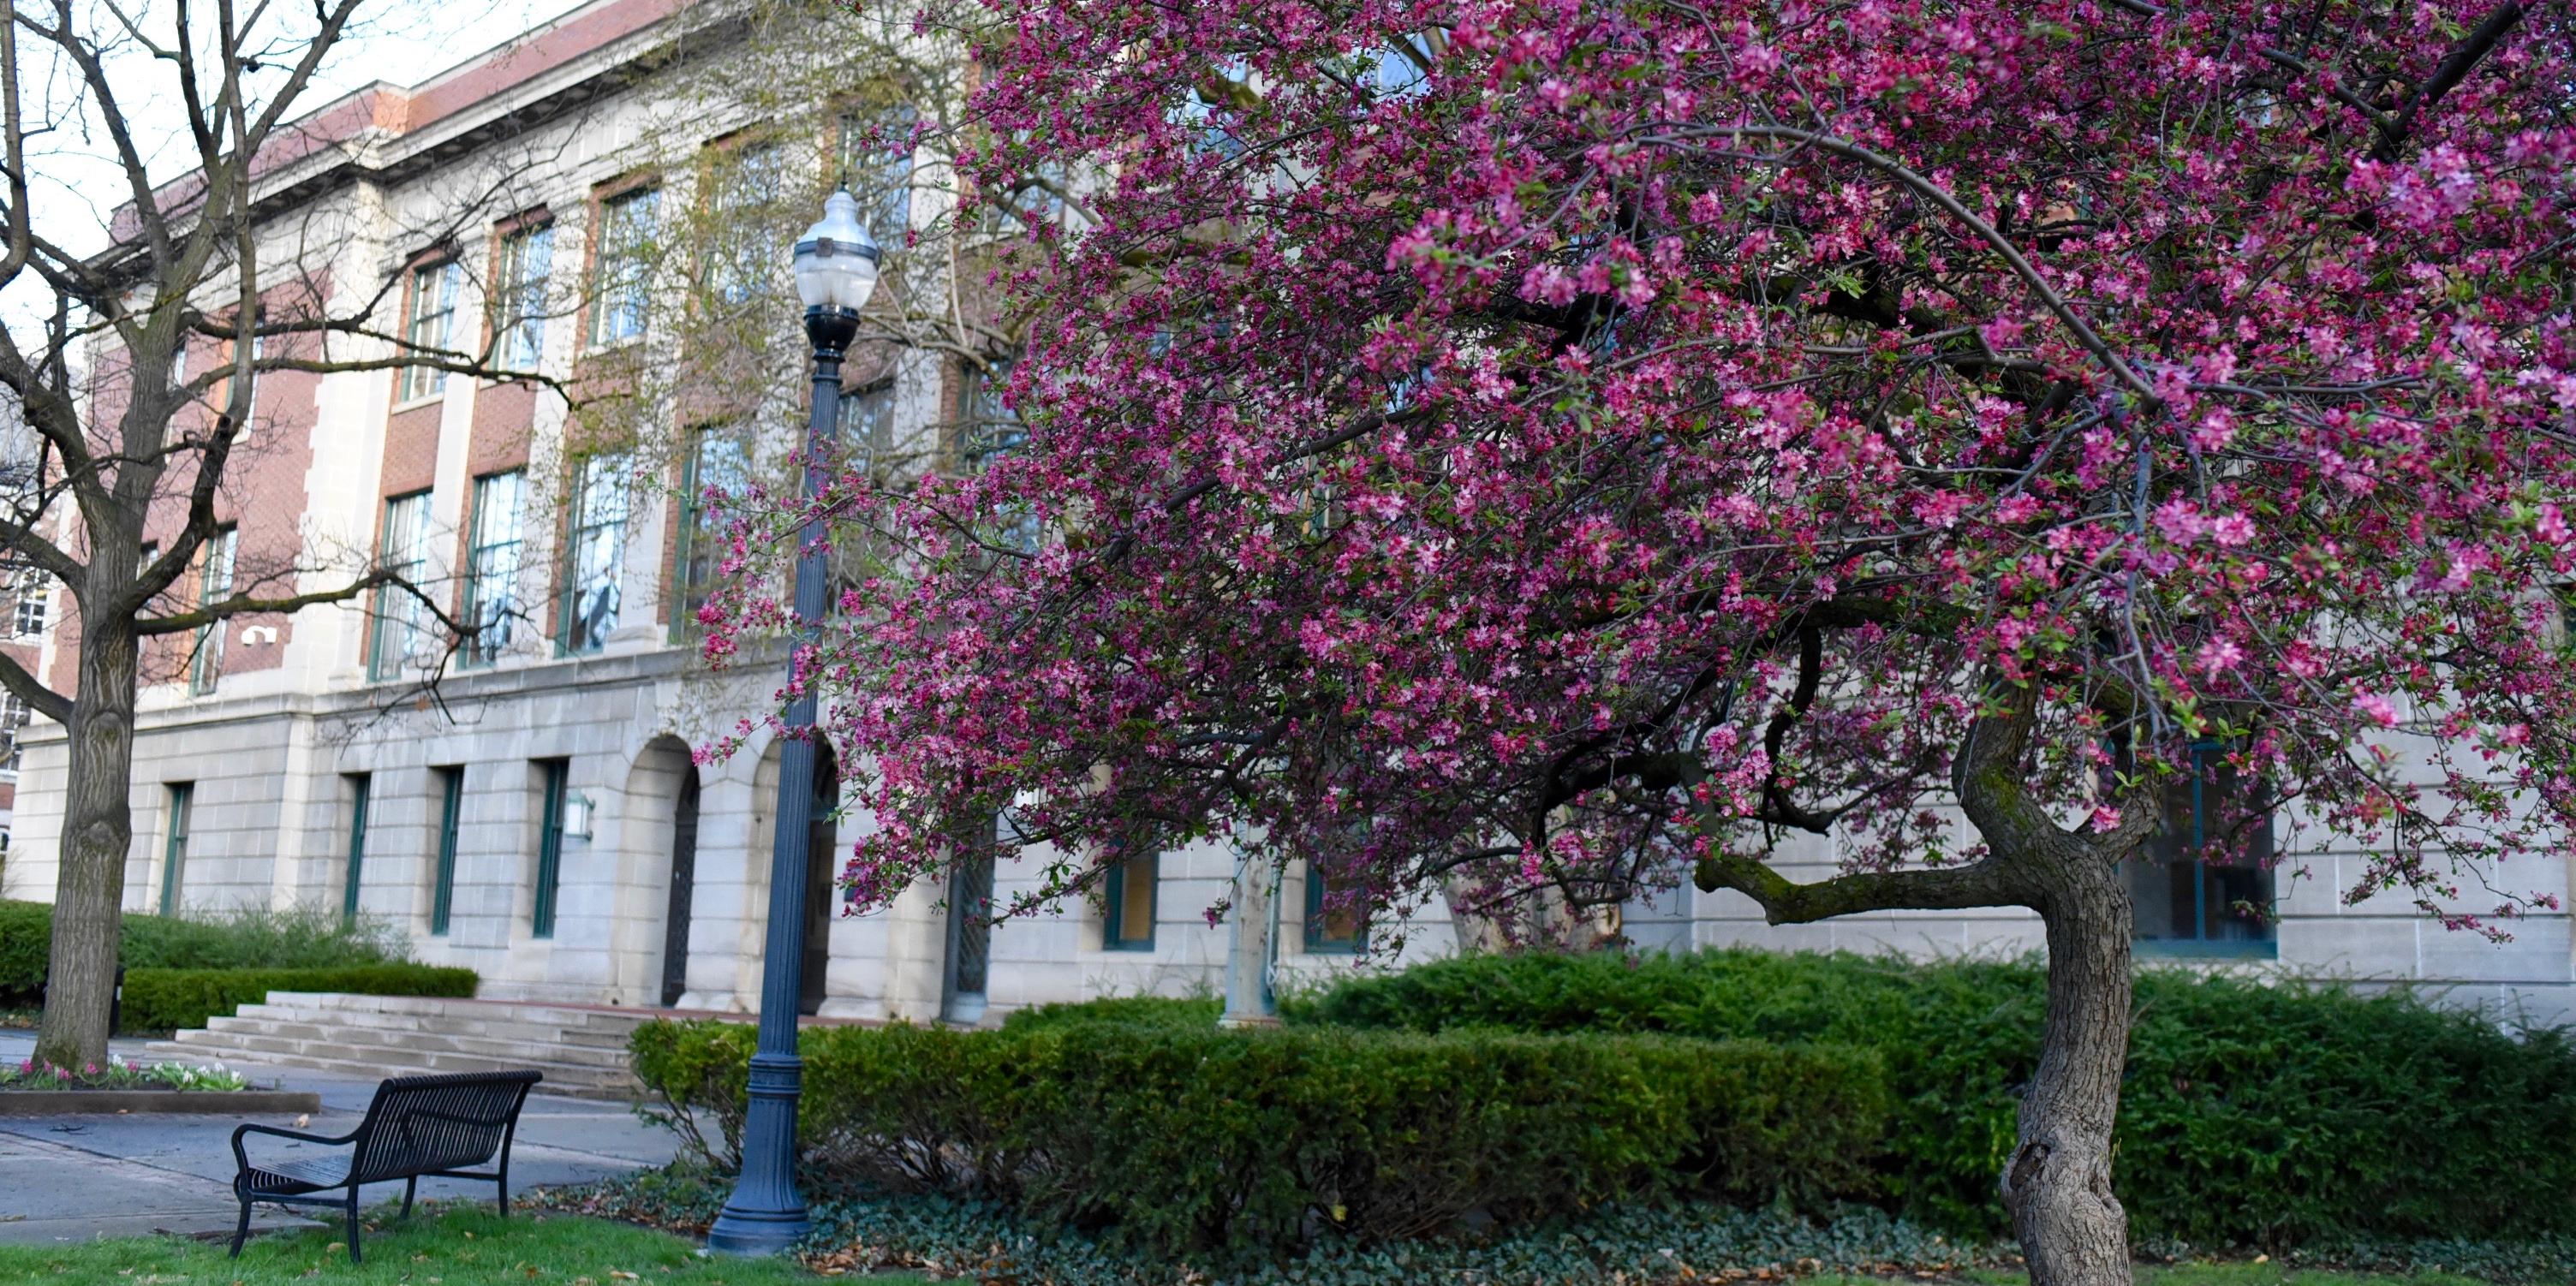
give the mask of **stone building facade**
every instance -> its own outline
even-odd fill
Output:
[[[518,609],[511,645],[461,657],[432,693],[405,666],[417,619],[369,601],[233,621],[148,677],[136,745],[128,911],[320,905],[377,915],[407,932],[420,959],[476,968],[490,997],[747,1012],[758,1000],[778,753],[762,734],[729,757],[698,764],[690,752],[766,702],[778,676],[758,666],[711,674],[697,658],[688,626],[693,531],[685,500],[699,457],[679,452],[650,485],[618,490],[572,445],[564,404],[527,383],[383,370],[262,377],[256,454],[227,503],[232,530],[201,588],[250,563],[330,544],[420,569],[466,620],[501,599]],[[669,57],[681,0],[600,0],[412,87],[378,85],[314,112],[307,133],[336,140],[281,176],[279,226],[329,250],[309,271],[337,289],[379,289],[392,326],[491,324],[499,294],[526,280],[540,231],[553,269],[598,279],[643,191],[667,209],[690,200],[686,172],[637,175],[637,141],[682,127],[717,148],[741,121],[667,111],[635,69]],[[844,916],[828,881],[815,881],[803,1008],[828,1015],[977,1021],[1029,1004],[1114,994],[1212,992],[1224,986],[1231,928],[1203,915],[1237,880],[1236,853],[1211,843],[1131,862],[1104,900],[986,929],[959,909],[1009,897],[1032,877],[1004,869],[984,887],[924,884],[871,915]],[[2444,930],[2393,897],[2344,902],[2348,856],[2327,854],[2262,873],[2143,861],[2133,874],[2145,958],[2427,983],[2534,1022],[2576,1018],[2576,953],[2563,912],[2524,919],[2504,946]],[[1731,944],[1963,954],[2037,950],[2039,924],[2027,913],[1895,913],[1772,930],[1741,895],[1682,889],[1627,907],[1618,932],[1649,949]],[[1439,955],[1458,945],[1435,908],[1408,926],[1401,952],[1364,952],[1361,932],[1322,914],[1300,870],[1279,876],[1268,938],[1289,979]],[[22,731],[7,894],[49,896],[67,761],[60,727],[41,722]],[[971,399],[967,373],[952,359],[908,351],[883,356],[863,389],[895,435],[936,438]],[[512,338],[542,370],[576,383],[599,352],[636,337],[596,298]],[[504,137],[532,162],[508,211],[428,237],[468,162]],[[1830,870],[1834,844],[1821,838],[1790,854],[1793,879]],[[2515,872],[2515,888],[2566,894],[2561,862]],[[64,679],[71,639],[38,628],[43,667]],[[817,852],[844,852],[866,820],[850,816]],[[2277,919],[2231,914],[2245,900],[2272,903]],[[909,198],[924,212],[940,197],[928,182]]]

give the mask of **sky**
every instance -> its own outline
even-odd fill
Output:
[[[329,56],[287,115],[297,117],[371,81],[415,85],[528,29],[579,7],[579,0],[372,0],[359,10],[360,24]],[[51,117],[30,141],[31,218],[39,235],[82,255],[106,246],[108,221],[127,186],[92,104],[72,93],[62,68],[38,65],[44,47],[21,36],[22,90],[32,118]],[[106,65],[156,184],[192,168],[194,150],[165,65],[128,42],[110,51]],[[166,40],[175,29],[176,0],[122,0],[147,36]],[[23,280],[0,294],[0,313],[14,329],[43,304]],[[274,42],[269,52],[284,62],[300,52],[303,34],[281,24],[267,33]],[[75,8],[95,30],[108,30],[109,15],[99,0],[75,0]],[[299,6],[271,2],[266,12],[292,14]],[[212,8],[200,3],[193,10],[201,16]]]

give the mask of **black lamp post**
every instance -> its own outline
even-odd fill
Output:
[[[809,684],[788,707],[781,754],[757,1047],[750,1065],[740,1180],[708,1234],[708,1249],[727,1254],[765,1255],[783,1252],[809,1230],[808,1212],[794,1181],[794,1131],[801,1080],[797,1025],[816,752],[813,736],[817,701]],[[795,278],[814,355],[803,495],[810,501],[820,494],[825,480],[824,464],[837,431],[842,357],[858,331],[859,313],[877,282],[880,251],[858,219],[856,200],[844,189],[827,198],[824,215],[794,247]],[[824,615],[827,575],[820,518],[808,517],[802,530],[793,604],[800,627],[809,631]]]

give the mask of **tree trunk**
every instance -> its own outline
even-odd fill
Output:
[[[36,1051],[37,1059],[72,1068],[105,1062],[119,947],[121,906],[132,827],[130,800],[136,684],[136,640],[127,622],[84,618],[79,656],[79,684],[67,728],[69,773],[51,932],[49,982]]]
[[[2021,1101],[2017,1145],[2002,1176],[2002,1194],[2027,1260],[2032,1286],[2126,1286],[2132,1281],[2124,1212],[2113,1191],[2111,1172],[2113,1133],[2131,1018],[2131,905],[2110,864],[2087,852],[2046,861],[2048,892],[2039,899],[2048,948],[2047,1007],[2040,1063]]]

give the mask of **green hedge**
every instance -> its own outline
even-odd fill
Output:
[[[2138,1238],[2276,1247],[2362,1235],[2399,1238],[2518,1236],[2576,1230],[2576,1062],[2566,1032],[2507,1033],[2482,1018],[2394,994],[2149,968],[2139,975],[2129,1069],[2121,1102],[2115,1180]],[[1995,1178],[2014,1138],[2016,1092],[2036,1067],[2045,977],[2036,963],[1940,962],[1733,950],[1686,956],[1475,956],[1348,982],[1286,1005],[1291,1021],[1366,1029],[1660,1032],[1710,1039],[1831,1042],[1875,1049],[1885,1061],[1896,1100],[1885,1187],[1904,1212],[1955,1231],[1988,1236],[2003,1231]]]
[[[238,969],[320,968],[401,963],[407,946],[398,930],[375,919],[343,920],[336,910],[243,908],[234,911],[175,917],[127,913],[120,920],[120,960],[129,969]],[[36,1003],[48,969],[53,907],[46,903],[0,899],[0,998],[17,1003]]]
[[[1447,1229],[1472,1212],[1519,1224],[1615,1200],[1692,1196],[1812,1205],[1867,1193],[1888,1110],[1878,1058],[1846,1049],[1653,1037],[1555,1038],[1499,1033],[1424,1035],[1315,1030],[1225,1031],[1165,1022],[1036,1021],[985,1033],[913,1027],[814,1029],[801,1034],[805,1079],[798,1138],[809,1171],[1003,1202],[1034,1218],[1105,1231],[1115,1241],[1165,1253],[1291,1249],[1319,1230],[1367,1241]],[[701,1144],[728,1164],[736,1159],[752,1030],[743,1024],[654,1022],[634,1035],[635,1070],[686,1131],[692,1109],[709,1113],[720,1135]]]
[[[260,1002],[269,991],[332,992],[406,996],[471,997],[479,981],[471,969],[400,963],[317,969],[184,969],[130,968],[125,975],[121,1022],[129,1030],[169,1030],[202,1027],[210,1016],[232,1014],[240,1005]]]
[[[51,907],[46,904],[16,900],[0,900],[0,1002],[31,1003],[39,997],[49,958]]]

